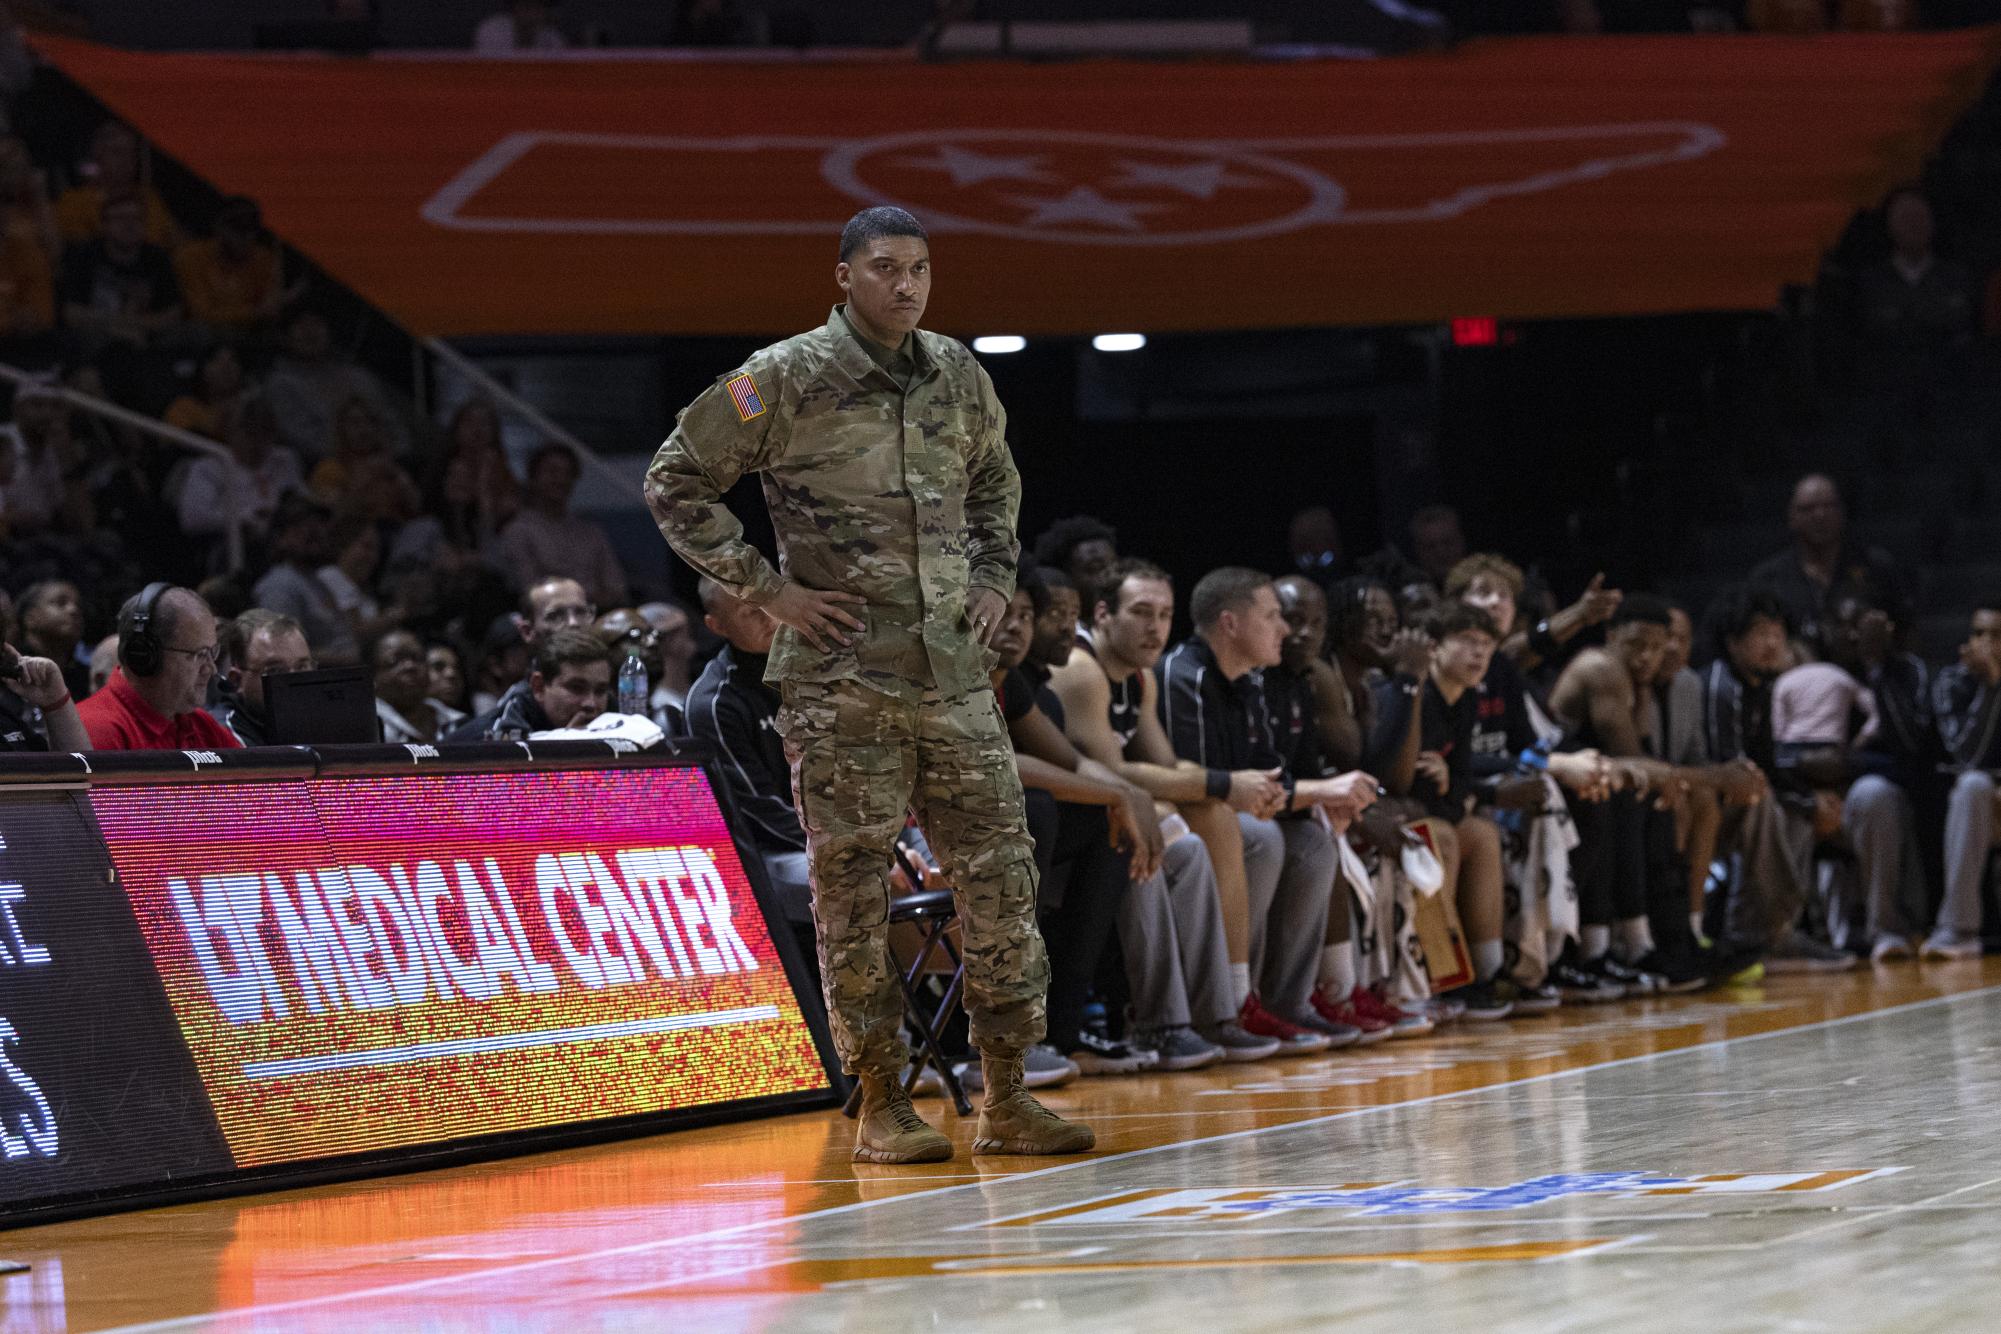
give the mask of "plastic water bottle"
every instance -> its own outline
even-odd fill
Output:
[[[617,713],[630,716],[646,717],[649,691],[647,673],[643,662],[636,656],[628,656],[620,667],[617,683]]]

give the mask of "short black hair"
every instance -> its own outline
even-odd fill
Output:
[[[1042,564],[1025,559],[1017,576],[1017,588],[1030,595],[1036,617],[1046,614],[1052,602],[1052,595],[1058,591],[1077,591],[1067,572],[1059,567]]]
[[[31,583],[15,599],[15,610],[23,619],[27,612],[55,594],[60,589],[67,588],[77,595],[80,604],[82,599],[81,589],[74,581],[61,578],[46,578]]]
[[[1498,642],[1500,636],[1493,618],[1483,609],[1461,602],[1446,602],[1426,619],[1424,628],[1433,640],[1440,643],[1457,634],[1476,632]]]
[[[569,462],[573,473],[581,478],[582,468],[581,458],[575,449],[559,441],[547,441],[535,449],[528,457],[524,471],[524,476],[531,476],[544,460],[553,456],[561,456]]]
[[[1728,589],[1719,597],[1716,605],[1717,623],[1726,639],[1741,638],[1759,620],[1774,620],[1785,626],[1789,633],[1793,627],[1792,619],[1781,599],[1771,590],[1754,585],[1741,584]]]
[[[839,256],[840,262],[847,262],[853,254],[879,239],[891,237],[910,237],[928,243],[928,234],[919,220],[907,210],[893,206],[874,206],[861,210],[852,216],[842,229]]]
[[[1117,531],[1094,516],[1080,514],[1059,519],[1037,536],[1033,549],[1034,559],[1041,565],[1066,569],[1077,547],[1091,541],[1104,541],[1117,548]]]
[[[1666,600],[1656,595],[1644,593],[1628,593],[1623,595],[1618,607],[1609,619],[1609,625],[1614,628],[1631,623],[1655,624],[1665,629],[1671,625],[1672,608]]]
[[[1784,626],[1789,637],[1794,631],[1794,623],[1783,602],[1769,589],[1754,584],[1740,583],[1724,588],[1711,604],[1706,615],[1704,637],[1713,658],[1728,657],[1728,642],[1742,638],[1758,620],[1773,620]]]
[[[1029,596],[1036,616],[1041,616],[1046,611],[1049,601],[1048,586],[1045,580],[1046,570],[1031,560],[1024,558],[1019,564],[1016,574],[1016,592]]]
[[[1092,611],[1100,603],[1106,604],[1109,611],[1115,614],[1119,609],[1120,594],[1125,582],[1132,578],[1173,584],[1172,576],[1162,567],[1144,558],[1128,557],[1114,562],[1108,571],[1101,587],[1090,593]]]
[[[1250,605],[1258,589],[1271,587],[1272,577],[1261,571],[1239,566],[1219,568],[1208,573],[1199,580],[1190,594],[1190,612],[1194,625],[1200,630],[1205,630],[1215,625],[1225,611],[1242,611]]]

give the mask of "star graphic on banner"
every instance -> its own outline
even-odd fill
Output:
[[[931,156],[904,158],[904,164],[922,169],[949,173],[954,187],[964,187],[995,179],[1018,180],[1040,182],[1055,179],[1050,174],[1040,169],[1041,155],[996,155],[982,153],[950,144],[942,144]]]
[[[1255,179],[1232,174],[1226,163],[1216,160],[1176,165],[1168,165],[1119,159],[1116,164],[1124,174],[1108,183],[1108,189],[1160,187],[1176,190],[1193,198],[1210,200],[1225,186],[1245,187],[1259,184]]]
[[[1131,231],[1145,230],[1140,214],[1163,211],[1167,206],[1112,200],[1090,186],[1076,186],[1060,197],[1011,196],[1013,201],[1034,210],[1025,220],[1027,226],[1043,226],[1077,222],[1090,223]]]

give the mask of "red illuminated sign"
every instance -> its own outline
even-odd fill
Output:
[[[1498,321],[1491,317],[1467,317],[1450,320],[1450,333],[1453,344],[1458,347],[1492,347],[1498,345],[1500,341]]]
[[[242,1168],[826,1089],[827,1077],[705,776],[696,768],[490,773],[95,789],[89,799],[230,1151]]]

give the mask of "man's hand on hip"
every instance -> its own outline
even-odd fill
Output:
[[[865,629],[863,622],[842,608],[842,604],[862,604],[867,600],[858,594],[842,592],[825,592],[806,588],[794,581],[786,580],[778,594],[761,608],[776,622],[794,628],[816,651],[827,652],[827,639],[842,648],[854,643],[854,636],[843,632],[842,626],[858,632]]]
[[[966,599],[966,614],[974,642],[984,647],[988,646],[1000,626],[1009,600],[991,588],[980,586],[971,589]]]

